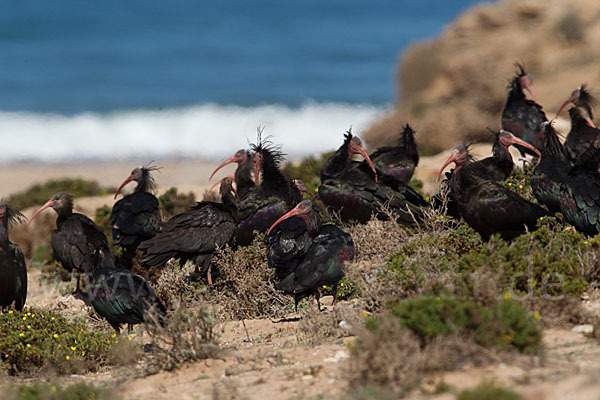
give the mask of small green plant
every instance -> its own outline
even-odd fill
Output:
[[[320,171],[323,165],[331,156],[334,152],[327,152],[317,156],[311,155],[302,159],[299,163],[287,163],[283,169],[284,174],[291,179],[298,179],[302,180],[307,188],[312,192],[321,185],[320,178]]]
[[[503,387],[501,385],[494,383],[482,383],[475,387],[476,388],[461,391],[457,396],[457,400],[518,400],[522,399],[522,396],[511,390]]]
[[[94,220],[97,226],[103,231],[109,242],[111,245],[113,241],[112,234],[112,225],[110,221],[110,217],[112,209],[107,205],[102,206],[96,209],[95,216]]]
[[[53,196],[56,192],[68,192],[72,194],[76,197],[91,196],[98,196],[113,193],[116,189],[112,187],[102,187],[98,182],[79,178],[64,178],[62,179],[50,180],[44,183],[34,185],[22,192],[17,193],[10,196],[6,201],[18,209],[23,209],[34,206],[39,206],[43,204]]]
[[[10,385],[6,394],[9,400],[88,400],[92,399],[97,400],[117,400],[122,397],[106,389],[96,387],[92,384],[82,382],[62,387],[58,384],[37,382],[32,385],[25,384],[19,385]]]
[[[187,194],[178,193],[177,188],[172,187],[158,198],[160,210],[164,220],[167,220],[176,215],[188,210],[196,204],[195,196],[191,191]]]
[[[351,298],[357,294],[357,285],[348,278],[344,277],[338,282],[336,295],[338,300],[347,300]],[[331,286],[323,286],[321,291],[321,295],[325,296],[334,294]]]
[[[0,314],[0,362],[10,373],[31,373],[43,367],[50,367],[60,373],[70,373],[93,370],[105,362],[107,352],[112,345],[111,338],[102,332],[89,332],[84,322],[80,321],[70,322],[58,313],[34,308],[27,308],[21,312],[11,310]]]
[[[503,299],[490,305],[481,305],[472,300],[468,300],[447,296],[423,296],[393,303],[389,305],[391,316],[399,319],[402,326],[411,331],[420,339],[423,346],[439,336],[446,336],[452,333],[464,333],[471,332],[474,336],[477,343],[485,347],[510,348],[515,348],[522,352],[534,353],[540,349],[542,337],[541,328],[533,315],[529,314],[525,309],[512,299]],[[368,326],[372,329],[377,329],[378,324],[370,322]]]

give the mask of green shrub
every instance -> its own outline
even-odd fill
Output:
[[[311,155],[302,159],[299,163],[286,163],[283,169],[283,173],[291,179],[298,179],[302,180],[307,188],[313,193],[320,185],[320,171],[323,165],[331,156],[334,152],[325,152],[316,157]]]
[[[92,384],[88,384],[82,382],[63,387],[57,384],[45,383],[38,382],[31,385],[13,385],[9,386],[7,395],[9,400],[88,400],[92,399],[97,400],[117,400],[121,397],[106,389],[97,388]]]
[[[389,305],[391,316],[399,319],[402,326],[411,331],[421,339],[423,345],[429,343],[432,339],[454,333],[465,333],[469,335],[473,334],[476,342],[484,347],[515,348],[522,352],[532,353],[540,349],[542,337],[541,329],[534,316],[529,314],[525,309],[512,299],[503,299],[490,305],[481,305],[472,300],[465,300],[447,296],[422,296],[417,298],[396,302]],[[369,326],[372,330],[377,328],[378,324],[371,322]]]
[[[158,198],[161,213],[163,220],[167,220],[176,215],[189,210],[196,203],[195,196],[191,191],[187,194],[178,193],[177,189],[176,187],[172,187]]]
[[[27,308],[22,312],[10,311],[0,314],[0,364],[13,373],[30,373],[42,367],[51,367],[59,373],[70,373],[93,370],[105,362],[107,352],[111,346],[111,340],[105,333],[88,331],[85,322],[70,322],[59,314],[54,312],[33,308]]]
[[[357,295],[357,285],[347,277],[343,277],[338,283],[337,288],[337,300],[347,300]],[[333,295],[333,291],[331,286],[323,286],[322,290],[320,291],[322,296]]]
[[[115,192],[116,189],[112,187],[101,187],[97,181],[87,180],[80,178],[64,178],[62,179],[50,180],[44,183],[34,185],[24,191],[12,195],[8,198],[7,202],[18,209],[23,209],[34,206],[39,206],[49,200],[56,192],[68,192],[72,194],[76,197],[106,195]]]
[[[462,391],[457,395],[457,400],[518,400],[522,399],[522,396],[513,391],[494,383],[483,383],[474,388]]]
[[[110,217],[112,209],[108,205],[104,205],[104,206],[97,208],[95,214],[94,221],[96,224],[103,232],[106,236],[111,245],[113,241],[112,234],[112,225],[110,221]]]

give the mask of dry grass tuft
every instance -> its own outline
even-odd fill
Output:
[[[189,295],[192,287],[189,283],[189,275],[194,271],[195,267],[190,260],[181,267],[178,260],[172,260],[168,261],[163,269],[160,277],[153,286],[156,293],[163,303],[168,308],[173,308],[177,304],[181,302],[185,304],[189,303],[191,299]]]
[[[169,314],[169,318],[163,328],[157,321],[150,321],[146,326],[151,339],[150,343],[144,347],[152,352],[148,357],[148,365],[145,369],[148,374],[156,373],[161,370],[172,371],[185,363],[210,358],[219,357],[220,349],[217,342],[217,336],[214,330],[216,321],[207,308],[203,304],[185,308],[180,304],[176,304],[173,312]]]
[[[258,236],[251,245],[233,250],[229,247],[219,250],[213,260],[220,273],[220,278],[215,284],[213,290],[207,294],[206,300],[212,303],[218,303],[222,308],[220,314],[223,318],[240,319],[267,317],[272,318],[281,317],[292,310],[293,303],[290,298],[275,289],[274,285],[277,279],[274,269],[268,267],[266,257],[266,248],[263,239]]]
[[[337,305],[330,311],[320,312],[316,312],[314,308],[310,307],[305,310],[299,323],[297,334],[299,342],[311,344],[318,344],[330,339],[337,339],[349,336],[354,336],[359,332],[364,323],[364,318],[356,302],[354,303],[345,302]]]

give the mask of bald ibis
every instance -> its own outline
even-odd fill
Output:
[[[456,203],[459,213],[466,223],[479,233],[484,241],[487,241],[492,234],[499,233],[504,239],[509,240],[523,233],[528,229],[535,230],[538,219],[550,213],[538,205],[528,201],[515,193],[495,182],[483,179],[477,171],[477,165],[470,160],[468,152],[454,151],[442,167],[439,173],[449,164],[454,162],[456,165],[450,181],[453,197]]]
[[[569,171],[561,186],[559,194],[560,205],[561,211],[565,220],[575,227],[576,230],[588,235],[594,235],[600,232],[600,174],[598,171],[598,165],[600,161],[600,139],[597,139],[582,153],[578,157],[574,165]]]
[[[88,217],[79,213],[73,213],[73,197],[70,193],[59,192],[43,205],[32,215],[30,222],[45,209],[51,207],[57,214],[57,229],[52,232],[51,243],[55,259],[60,262],[63,268],[70,272],[75,270],[80,273],[91,272],[93,268],[93,251],[102,251],[105,255],[104,259],[109,266],[114,262],[107,238],[99,227]],[[79,278],[76,285],[79,286]]]
[[[233,182],[228,178],[224,178],[221,182],[220,193],[223,204],[207,201],[199,202],[189,211],[176,215],[164,223],[161,232],[152,238],[141,243],[138,248],[143,253],[142,264],[145,268],[154,267],[162,268],[170,258],[180,259],[181,265],[190,259],[196,266],[198,272],[206,275],[208,283],[212,285],[212,274],[211,259],[217,247],[222,248],[231,241],[236,225],[234,216],[236,209],[236,201],[233,189]]]
[[[318,190],[319,196],[325,205],[340,211],[340,215],[343,220],[354,220],[360,222],[366,222],[374,215],[384,219],[388,216],[381,210],[385,204],[398,215],[398,222],[410,224],[422,217],[422,211],[420,207],[429,205],[422,197],[407,185],[389,176],[379,173],[371,161],[359,138],[349,131],[344,135],[345,139],[341,147],[326,161],[321,170],[321,179],[322,183]],[[367,163],[353,162],[350,158],[355,154],[361,154]]]
[[[237,163],[238,165],[234,174],[234,179],[236,186],[237,193],[240,199],[244,198],[250,189],[254,187],[255,183],[252,177],[253,164],[252,160],[253,156],[251,152],[240,148],[233,156],[226,160],[214,170],[209,179],[210,181],[218,170],[231,163]]]
[[[599,137],[600,129],[596,128],[587,116],[587,111],[580,106],[569,108],[569,113],[571,120],[571,129],[565,141],[564,146],[568,156],[573,163],[580,156],[590,145],[593,142]]]
[[[325,285],[329,285],[333,288],[334,304],[336,303],[336,291],[338,282],[344,275],[345,263],[353,260],[355,252],[351,236],[333,225],[321,225],[318,214],[313,208],[312,200],[304,200],[274,223],[268,233],[268,238],[273,234],[273,239],[267,239],[268,253],[277,257],[280,262],[277,266],[279,274],[290,271],[276,286],[276,288],[294,296],[296,310],[299,301],[311,295],[316,295],[319,309],[319,288]],[[278,225],[293,217],[299,217],[304,224],[308,237],[303,235],[298,238],[298,242],[292,245],[297,251],[293,252],[295,257],[290,259],[290,265],[286,265],[285,261],[290,255],[288,240],[293,242],[294,233],[302,230],[297,219],[293,224],[282,225],[280,229],[276,231]]]
[[[538,157],[542,154],[534,146],[515,136],[510,132],[502,130],[495,133],[495,139],[492,148],[492,156],[479,161],[474,162],[477,166],[474,171],[478,172],[482,178],[494,181],[504,181],[511,175],[514,165],[512,157],[508,149],[512,145],[520,146],[528,149]]]
[[[403,183],[408,183],[412,177],[415,169],[419,161],[419,156],[414,136],[415,132],[408,123],[404,128],[400,136],[396,146],[386,146],[378,148],[376,151],[370,154],[370,158],[375,166],[380,171],[382,175],[386,175]]]
[[[570,103],[577,107],[577,106],[582,107],[585,111],[585,118],[590,126],[595,127],[593,120],[593,107],[596,103],[596,99],[591,94],[588,89],[586,84],[582,84],[579,88],[574,90],[571,94],[569,98],[563,103],[559,109],[556,114],[557,118],[559,116],[561,111]]]
[[[135,324],[139,324],[149,320],[149,314],[153,314],[155,321],[162,325],[166,314],[166,308],[152,288],[144,278],[129,271],[116,268],[113,264],[107,264],[103,259],[104,255],[102,251],[97,251],[94,255],[93,270],[86,275],[87,279],[85,286],[85,292],[78,288],[74,294],[75,297],[92,306],[99,315],[107,320],[116,332],[120,335],[120,326],[127,323],[130,327]]]
[[[518,71],[509,84],[509,91],[506,103],[502,113],[501,123],[504,130],[511,132],[518,137],[530,144],[534,146],[539,129],[541,123],[548,120],[540,105],[535,102],[535,94],[533,86],[533,81],[526,73],[522,65],[517,64]],[[527,148],[517,145],[517,147],[523,156],[526,154],[536,155],[533,151]],[[532,100],[526,98],[523,90],[527,90],[530,93]]]
[[[540,138],[541,156],[539,163],[535,168],[531,177],[531,187],[534,195],[539,202],[544,205],[553,213],[560,212],[560,205],[559,194],[561,186],[571,167],[558,135],[551,122],[543,122],[541,128],[539,135]]]
[[[132,260],[135,256],[136,249],[142,241],[150,239],[159,232],[161,221],[158,199],[151,193],[156,187],[151,173],[160,168],[148,165],[135,168],[123,182],[117,190],[114,197],[116,199],[122,188],[130,182],[135,181],[137,185],[134,192],[125,196],[114,204],[111,212],[110,219],[112,226],[112,233],[114,244],[120,246],[125,250],[122,256],[118,257],[118,262],[120,266],[130,269]]]
[[[251,145],[254,155],[252,160],[253,164],[253,173],[256,187],[249,191],[239,204],[237,215],[238,225],[235,235],[235,244],[244,246],[252,243],[255,231],[264,232],[280,217],[302,200],[302,194],[294,183],[282,173],[280,166],[284,156],[279,147],[271,142],[269,137],[261,138],[262,131],[259,130],[257,143]]]
[[[0,313],[3,308],[13,305],[16,310],[21,311],[24,307],[27,295],[27,285],[28,285],[26,264],[23,253],[18,246],[9,240],[9,229],[14,224],[23,222],[26,219],[24,215],[3,201],[0,201]]]

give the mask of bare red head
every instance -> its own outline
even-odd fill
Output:
[[[579,102],[581,94],[582,87],[580,87],[572,92],[568,99],[562,104],[558,111],[556,115],[558,118],[558,116],[565,107],[570,103],[577,107],[579,106]],[[586,120],[587,124],[592,127],[595,127],[595,125],[591,119],[589,115],[587,115],[587,111],[582,117]]]
[[[31,217],[29,221],[31,223],[36,216],[38,215],[44,210],[51,207],[60,215],[62,213],[71,213],[73,208],[73,197],[71,194],[64,192],[60,192],[56,194],[36,211]]]
[[[312,210],[312,200],[302,200],[298,205],[278,219],[270,228],[266,235],[268,235],[274,227],[286,219],[296,216],[303,218],[303,219],[308,227],[309,223],[310,225],[309,216]]]
[[[211,175],[209,179],[209,182],[218,170],[229,164],[234,162],[238,164],[238,166],[246,162],[247,160],[247,153],[244,149],[240,149],[231,157],[226,160],[215,169]]]
[[[351,140],[349,146],[349,155],[350,159],[354,154],[359,154],[367,161],[371,168],[374,174],[374,179],[377,183],[377,173],[375,168],[368,154],[364,148],[361,139],[355,136]]]
[[[116,199],[118,195],[124,186],[133,181],[138,182],[138,183],[141,181],[142,177],[142,168],[144,167],[138,167],[134,169],[133,169],[130,174],[122,183],[117,190],[114,196],[114,199]]]
[[[435,180],[439,182],[441,175],[445,168],[452,163],[456,163],[456,169],[460,168],[467,159],[468,154],[467,147],[461,144],[453,149],[448,159],[444,163],[440,169]]]
[[[264,157],[262,153],[258,152],[256,152],[252,160],[253,164],[253,172],[254,176],[255,186],[259,186],[259,184],[260,176],[264,160]]]
[[[533,85],[533,81],[529,76],[525,74],[519,78],[519,82],[522,89],[524,89],[528,91],[533,101],[537,100],[536,99],[535,91]]]
[[[510,132],[503,130],[499,131],[499,138],[500,142],[507,150],[512,145],[519,145],[527,148],[535,152],[538,157],[541,157],[541,153],[535,147],[521,139],[516,136]]]
[[[304,184],[302,180],[296,179],[292,181],[293,182],[301,194],[307,194],[312,198],[314,199],[315,196],[314,195]]]

